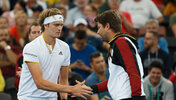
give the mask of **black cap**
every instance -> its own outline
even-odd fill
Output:
[[[33,12],[37,11],[42,12],[43,10],[42,6],[37,4],[37,5],[32,6],[31,8]]]

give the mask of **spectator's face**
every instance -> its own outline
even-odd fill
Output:
[[[112,0],[108,3],[111,10],[118,10],[119,8],[119,4],[120,6],[119,0]]]
[[[154,44],[154,40],[155,42],[153,34],[148,32],[145,34],[144,45],[145,50],[146,48],[150,49]]]
[[[76,0],[77,6],[80,8],[84,7],[88,4],[89,0]]]
[[[8,23],[7,19],[3,18],[0,18],[0,28],[8,28]]]
[[[24,12],[24,10],[20,5],[19,3],[16,3],[14,7],[14,12],[17,13],[15,12],[23,10]]]
[[[86,17],[87,18],[90,16],[96,16],[97,14],[97,12],[93,10],[91,6],[87,5],[88,6],[85,6],[84,10],[84,14]]]
[[[150,81],[151,83],[156,85],[157,84],[158,84],[162,75],[162,71],[158,68],[154,68],[156,67],[152,68],[149,72],[150,77]]]
[[[90,64],[93,70],[98,73],[102,73],[105,72],[106,68],[106,64],[104,59],[101,55],[100,57],[93,58],[92,62]]]
[[[87,38],[83,39],[80,39],[74,38],[75,47],[79,50],[82,50],[86,47],[87,43]]]
[[[7,29],[0,29],[0,41],[5,41],[6,42],[10,40],[10,36]]]
[[[158,26],[154,23],[150,23],[146,25],[146,32],[154,32],[158,33]]]
[[[39,26],[32,26],[31,29],[31,31],[28,36],[30,42],[31,41],[33,40],[42,34],[41,33],[40,30],[41,32],[41,27]]]
[[[22,26],[28,25],[27,24],[27,16],[24,14],[20,14],[22,15],[19,15],[16,21],[17,21],[16,24]]]

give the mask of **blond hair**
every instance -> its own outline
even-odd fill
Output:
[[[17,19],[20,17],[18,16],[24,15],[25,15],[25,16],[27,20],[27,14],[23,11],[18,11],[15,15],[15,22],[17,22]]]
[[[45,30],[43,23],[45,18],[51,16],[60,14],[58,15],[62,15],[62,14],[59,9],[55,8],[51,8],[49,9],[44,10],[39,16],[38,21],[39,25],[40,24],[42,32]]]

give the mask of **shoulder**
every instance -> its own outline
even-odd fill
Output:
[[[167,79],[163,77],[162,78],[163,84],[167,86],[173,86],[172,82]]]
[[[78,9],[77,7],[73,7],[75,8],[71,8],[68,12],[69,13],[73,13],[79,10]]]
[[[147,75],[144,79],[144,86],[148,84],[149,82],[149,75]]]
[[[86,82],[87,85],[93,85],[97,83],[98,83],[98,79],[94,71],[93,73],[92,73],[87,77]]]
[[[38,37],[29,43],[25,45],[24,49],[23,50],[23,51],[27,49],[33,50],[39,48],[40,48],[41,44],[40,45],[41,37],[40,35],[39,37]]]
[[[87,44],[87,49],[89,49],[95,51],[96,51],[96,48],[92,45],[88,43]]]

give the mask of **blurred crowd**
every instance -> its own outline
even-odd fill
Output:
[[[138,40],[138,50],[140,54],[144,71],[144,92],[145,90],[147,100],[176,100],[176,45],[172,45],[171,49],[170,44],[175,44],[176,38],[176,0],[0,0],[0,98],[7,98],[1,100],[17,100],[18,85],[20,79],[21,69],[23,62],[22,52],[25,45],[42,34],[41,26],[36,21],[42,11],[48,8],[58,8],[62,13],[64,17],[64,24],[60,38],[58,38],[69,44],[71,55],[70,63],[69,82],[70,85],[76,85],[75,80],[81,81],[86,80],[86,85],[92,85],[108,79],[109,75],[107,63],[108,54],[110,46],[109,47],[108,41],[103,41],[100,36],[96,33],[98,29],[97,25],[94,21],[95,16],[107,10],[116,10],[120,16],[122,24],[122,33],[125,33],[134,37]],[[87,98],[90,100],[110,100],[111,98],[108,92],[95,94]],[[82,100],[79,97],[71,98],[70,96],[69,100]]]

